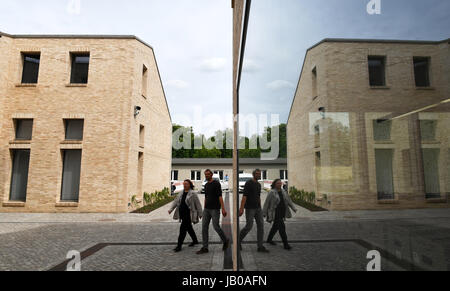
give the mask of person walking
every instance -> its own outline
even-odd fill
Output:
[[[272,223],[273,221],[273,225],[268,237],[267,242],[272,245],[277,245],[273,240],[276,233],[279,232],[286,250],[290,250],[293,248],[288,244],[288,240],[286,232],[285,222],[284,222],[286,218],[292,218],[292,214],[290,208],[295,212],[298,212],[295,206],[287,192],[282,188],[283,183],[280,179],[276,179],[272,185],[272,189],[269,193],[264,205],[263,211],[263,215],[267,218],[267,222]]]
[[[241,230],[240,235],[240,244],[244,240],[253,227],[254,220],[256,221],[257,227],[257,251],[259,252],[268,253],[269,251],[265,248],[263,244],[264,234],[264,223],[263,212],[261,206],[261,184],[258,182],[261,178],[261,170],[257,169],[253,172],[253,179],[246,182],[244,188],[244,192],[239,213],[241,217],[244,213],[244,208],[246,215],[246,223],[245,227]],[[240,246],[241,250],[242,248],[241,244]]]
[[[229,240],[220,226],[220,210],[222,210],[222,214],[225,218],[227,215],[227,211],[226,211],[222,195],[222,190],[221,185],[219,181],[213,179],[213,172],[209,169],[205,171],[205,175],[207,182],[205,186],[205,202],[203,214],[202,227],[203,247],[196,254],[204,254],[209,252],[208,248],[209,242],[209,226],[212,219],[213,228],[220,237],[223,243],[223,251],[227,250],[229,246]]]
[[[181,223],[177,247],[173,250],[176,252],[180,252],[185,239],[188,232],[192,239],[192,243],[188,247],[192,247],[199,244],[196,234],[193,228],[192,224],[197,224],[202,217],[202,206],[198,197],[197,193],[194,192],[194,186],[191,180],[185,180],[183,184],[184,191],[178,195],[176,199],[173,202],[169,211],[169,215],[175,210],[174,216],[174,220],[179,220]]]

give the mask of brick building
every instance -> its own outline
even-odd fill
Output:
[[[341,39],[325,39],[307,51],[288,123],[288,154],[289,186],[317,192],[317,204],[327,208],[337,210],[448,207],[450,188],[450,105],[449,101],[450,71],[450,53],[449,40],[433,42],[429,41],[351,40]]]
[[[0,212],[128,212],[131,196],[142,197],[144,191],[150,192],[170,186],[171,152],[171,120],[154,53],[152,48],[134,36],[109,36],[11,35],[0,33],[0,151]]]

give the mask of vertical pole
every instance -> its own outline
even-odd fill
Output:
[[[240,258],[239,223],[239,148],[239,90],[246,42],[246,38],[251,2],[251,0],[232,0],[233,16],[233,128],[234,130],[233,149],[233,211],[234,215],[233,220],[233,271],[240,271]]]

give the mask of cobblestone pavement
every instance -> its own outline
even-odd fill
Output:
[[[220,239],[211,227],[210,234],[212,243],[209,254],[201,256],[194,254],[200,247],[190,248],[185,246],[182,252],[177,254],[172,252],[177,240],[179,224],[168,215],[167,206],[150,215],[123,215],[103,214],[83,215],[20,214],[8,215],[0,214],[0,270],[48,270],[64,262],[69,251],[76,250],[83,252],[101,243],[116,244],[107,246],[93,253],[82,261],[82,270],[196,270],[223,270],[224,254],[221,250]],[[365,258],[369,250],[376,249],[382,253],[382,270],[450,270],[450,217],[445,210],[427,210],[396,213],[366,212],[340,214],[331,219],[333,213],[327,213],[323,220],[306,216],[297,216],[287,222],[287,233],[293,249],[285,252],[280,243],[276,246],[268,246],[269,254],[256,253],[256,226],[249,235],[243,246],[242,258],[245,270],[287,270],[365,270],[369,260]],[[194,228],[199,238],[201,237],[201,227],[198,223]],[[265,223],[265,239],[271,226]],[[185,243],[190,243],[189,236]]]

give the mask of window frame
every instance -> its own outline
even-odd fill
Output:
[[[430,88],[431,86],[431,57],[415,56],[413,56],[413,68],[414,80],[414,84],[416,88]],[[418,85],[417,79],[416,68],[416,60],[417,62],[422,61],[426,61],[427,68],[426,69],[426,85]]]
[[[22,64],[21,84],[38,84],[39,78],[40,67],[41,59],[41,52],[21,52]],[[36,57],[38,56],[39,61],[37,65],[37,70],[35,78],[37,80],[33,82],[24,82],[26,70],[26,64],[31,62],[27,62],[26,59],[28,57]]]
[[[30,118],[26,118],[20,119],[22,118],[17,118],[13,120],[14,124],[14,140],[19,141],[31,141],[33,137],[34,119]],[[20,124],[24,121],[29,121],[31,122],[30,137],[31,138],[22,138],[18,137],[18,135]]]
[[[70,84],[79,85],[87,85],[89,82],[89,75],[91,60],[91,56],[90,52],[71,52],[70,55],[70,80]],[[80,81],[82,82],[75,82],[76,74],[75,70],[76,60],[77,57],[88,57],[89,59],[88,64],[87,62],[86,82]]]
[[[65,135],[64,139],[65,141],[74,142],[80,142],[84,140],[84,134],[85,124],[85,120],[81,118],[72,118],[74,119],[66,118],[68,119],[64,119],[64,125]],[[68,127],[70,122],[74,122],[72,121],[80,121],[82,122],[81,137],[80,139],[69,139],[68,136]]]
[[[386,71],[387,65],[387,56],[377,55],[368,55],[367,60],[368,68],[368,72],[369,86],[372,87],[386,87],[387,85],[387,75]],[[373,84],[372,82],[373,80],[371,72],[371,66],[370,62],[374,60],[381,60],[382,70],[382,74],[381,78],[382,80],[382,84]]]

